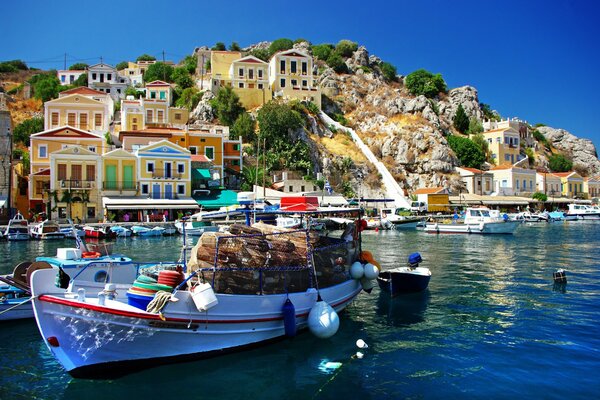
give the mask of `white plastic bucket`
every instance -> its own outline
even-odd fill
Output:
[[[191,292],[192,298],[194,302],[197,309],[202,312],[207,310],[213,307],[218,304],[218,299],[217,299],[212,287],[209,283],[203,283],[196,286],[192,287]]]

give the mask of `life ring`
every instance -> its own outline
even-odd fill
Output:
[[[82,258],[86,259],[99,258],[101,255],[101,253],[97,252],[93,252],[87,251],[89,252],[83,252],[82,254]]]

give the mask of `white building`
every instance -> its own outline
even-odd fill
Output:
[[[80,76],[86,73],[86,71],[84,70],[58,70],[57,72],[57,76],[61,85],[64,86],[70,85],[74,83]]]
[[[125,97],[125,90],[130,84],[129,78],[119,75],[115,67],[102,63],[91,65],[88,69],[88,87],[109,94],[115,102]]]
[[[269,84],[273,92],[275,97],[291,98],[303,101],[311,101],[321,108],[321,90],[315,86],[315,78],[313,75],[313,59],[306,54],[295,49],[291,49],[274,54],[269,63]]]

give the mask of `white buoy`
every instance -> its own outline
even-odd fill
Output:
[[[368,347],[368,346],[364,340],[362,339],[358,339],[356,342],[356,346],[361,349],[369,348]]]
[[[351,265],[350,270],[350,274],[352,278],[357,280],[361,279],[364,275],[364,267],[358,260]]]
[[[312,308],[308,316],[308,326],[311,332],[316,336],[320,338],[328,338],[334,335],[339,328],[339,316],[329,304],[322,300],[316,302]]]
[[[364,267],[364,277],[365,277],[372,280],[377,278],[379,274],[379,269],[374,265],[370,263],[366,263]]]

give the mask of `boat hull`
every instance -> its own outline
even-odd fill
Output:
[[[428,223],[424,229],[425,232],[434,234],[439,233],[462,234],[512,234],[522,222],[516,221],[503,221],[501,222],[490,222],[475,224],[437,224],[439,223],[432,224]]]
[[[0,321],[8,321],[22,319],[26,319],[33,318],[34,314],[32,306],[30,301],[27,302],[28,298],[9,300],[5,302],[0,302]]]
[[[409,293],[414,293],[424,291],[428,286],[431,276],[429,269],[420,267],[419,268],[411,269],[407,267],[403,267],[397,269],[381,272],[377,279],[378,284],[381,290],[390,293],[392,297],[402,294]]]
[[[91,298],[84,303],[58,296],[42,295],[34,299],[34,308],[38,327],[50,350],[68,372],[74,377],[101,378],[118,376],[134,371],[130,368],[146,368],[153,364],[187,360],[191,358],[208,357],[228,351],[234,351],[276,340],[285,336],[282,307],[288,295],[237,295],[217,294],[218,304],[206,312],[197,312],[189,291],[180,291],[175,294],[180,301],[166,305],[163,318],[117,301],[107,301],[105,306],[98,305],[96,299]],[[337,311],[344,309],[362,290],[358,281],[349,280],[340,284],[320,290],[321,297]],[[317,291],[311,288],[305,292],[288,294],[295,307],[297,328],[306,328],[308,313],[317,300]],[[32,287],[35,296],[41,294],[48,284],[45,269],[32,274]],[[56,338],[58,346],[50,344],[47,338]]]

